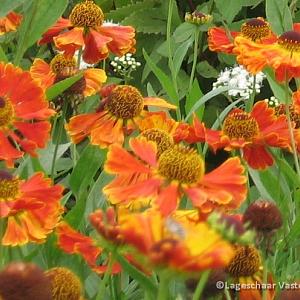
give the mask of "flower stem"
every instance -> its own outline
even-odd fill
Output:
[[[177,107],[179,104],[179,100],[178,87],[177,80],[175,72],[175,70],[173,62],[172,45],[171,36],[171,30],[172,18],[173,12],[174,0],[169,0],[168,12],[167,27],[167,40],[168,50],[169,68],[170,68],[173,85],[176,93],[176,103]],[[176,113],[177,121],[181,120],[180,119],[180,110],[178,109],[177,108]]]
[[[167,300],[169,297],[169,278],[167,274],[162,274],[160,277],[160,281],[159,285],[158,294],[157,300]]]
[[[81,46],[78,52],[77,61],[77,68],[80,69],[80,65],[81,61],[82,53],[83,50]]]
[[[105,289],[106,285],[110,278],[111,273],[113,264],[114,262],[114,258],[112,255],[109,259],[109,261],[107,269],[103,278],[100,285],[97,295],[96,300],[100,300],[106,298],[104,297]]]
[[[297,154],[297,150],[295,140],[294,133],[290,116],[289,104],[288,97],[289,99],[289,94],[288,87],[289,89],[288,80],[286,80],[285,89],[285,111],[287,119],[288,124],[288,128],[290,136],[292,149],[294,160],[296,171],[299,177],[300,175],[300,170],[298,158]]]
[[[225,288],[224,291],[225,299],[228,300],[232,300],[229,292],[228,289]]]
[[[195,30],[194,47],[193,59],[193,63],[190,77],[188,93],[190,94],[192,87],[194,79],[197,62],[198,50],[198,46],[200,33],[200,29],[198,25]]]
[[[192,300],[197,300],[201,299],[201,295],[204,289],[206,283],[208,279],[210,272],[210,270],[203,272],[201,276],[197,285],[196,289],[192,298]]]
[[[256,81],[256,75],[254,75],[253,78],[253,83],[252,92],[250,98],[246,103],[246,111],[249,112],[250,112],[253,106],[256,93],[256,87],[255,89]]]
[[[53,156],[52,160],[51,171],[51,178],[54,182],[54,176],[56,159],[58,151],[58,149],[62,134],[64,126],[64,122],[67,108],[68,104],[68,102],[66,101],[64,101],[62,110],[61,123],[59,128],[58,131],[57,141],[56,142]]]
[[[264,259],[263,270],[263,283],[264,283],[266,287],[267,285],[268,278],[267,264],[267,260],[266,255]],[[268,289],[266,288],[265,287],[262,291],[262,300],[267,300],[267,295]]]

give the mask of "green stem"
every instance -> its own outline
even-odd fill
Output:
[[[107,269],[103,278],[100,285],[97,295],[96,300],[99,300],[104,299],[105,288],[108,281],[109,281],[112,269],[112,267],[114,262],[114,258],[113,256],[109,258],[109,261]]]
[[[200,30],[199,26],[197,26],[195,32],[194,45],[193,62],[190,78],[189,85],[188,93],[190,94],[192,87],[194,79],[196,68],[197,63],[198,49],[199,38],[200,34]]]
[[[196,289],[192,298],[192,300],[197,300],[201,299],[201,295],[205,287],[205,285],[208,279],[210,272],[210,270],[203,272],[201,276],[197,285]]]
[[[81,58],[83,49],[82,48],[81,46],[78,52],[77,63],[77,68],[80,69]]]
[[[255,89],[256,81],[256,75],[254,75],[253,78],[253,85],[252,92],[250,98],[246,103],[246,111],[249,112],[250,112],[253,106],[256,93],[256,87]]]
[[[264,283],[266,287],[267,285],[268,278],[267,264],[267,260],[265,256],[264,260],[263,269],[263,285]],[[262,300],[267,300],[267,295],[268,289],[266,288],[265,287],[262,291]]]
[[[296,171],[299,177],[300,175],[300,170],[298,158],[297,154],[297,150],[295,140],[294,133],[290,116],[289,103],[288,99],[289,97],[288,84],[288,80],[286,80],[285,89],[285,111],[288,123],[288,128],[290,136],[292,149],[294,160]]]
[[[171,72],[172,80],[176,94],[176,103],[178,107],[179,105],[179,98],[177,80],[175,70],[173,62],[172,46],[171,37],[171,29],[173,10],[174,0],[169,0],[168,12],[167,27],[167,39],[168,51],[169,67]],[[178,109],[177,108],[176,113],[177,121],[181,120],[180,119],[180,110]]]
[[[226,300],[232,300],[231,297],[231,296],[228,289],[225,288],[224,291],[224,293]]]
[[[62,118],[58,133],[57,141],[56,142],[53,156],[52,160],[51,171],[51,178],[54,182],[54,177],[55,167],[56,159],[58,151],[58,149],[62,134],[64,126],[64,122],[67,108],[68,102],[66,101],[64,101],[63,106],[61,120]]]
[[[160,277],[160,281],[159,285],[158,294],[157,300],[168,300],[169,296],[169,278],[167,274],[162,274]]]
[[[4,235],[6,224],[5,225],[6,221],[4,218],[0,218],[0,271],[5,264],[6,263],[5,260],[4,250],[5,250],[3,245],[2,244],[2,239]]]

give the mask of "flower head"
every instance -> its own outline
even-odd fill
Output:
[[[239,158],[233,158],[228,160],[212,172],[205,174],[204,162],[202,158],[196,151],[182,145],[175,145],[166,150],[158,157],[156,143],[142,138],[132,138],[129,143],[131,147],[132,153],[128,152],[120,146],[116,145],[112,145],[109,149],[108,156],[105,166],[106,173],[117,175],[115,179],[104,188],[104,192],[113,204],[124,203],[129,203],[144,197],[151,197],[153,200],[153,205],[158,207],[164,215],[168,215],[175,210],[182,195],[185,194],[190,198],[194,206],[199,208],[203,212],[210,212],[214,207],[236,209],[244,199],[246,195],[246,178],[243,174],[244,169],[241,164]]]
[[[66,268],[62,267],[56,267],[51,269],[50,269],[45,272],[46,276],[50,279],[51,283],[51,287],[52,297],[53,300],[82,300],[81,296],[83,292],[81,282],[77,275],[70,270]]]
[[[15,31],[20,24],[22,20],[22,15],[15,12],[10,12],[9,14],[2,18],[0,18],[0,36],[8,32]]]
[[[256,74],[261,71],[264,67],[268,66],[274,69],[277,81],[281,81],[290,80],[291,78],[300,76],[299,68],[300,64],[300,48],[299,44],[300,40],[300,28],[298,24],[294,24],[294,30],[286,32],[281,35],[274,41],[268,44],[259,44],[252,41],[241,36],[235,39],[235,46],[233,51],[237,56],[237,61],[241,64],[245,66],[247,70],[253,74]]]
[[[56,46],[60,51],[64,51],[65,54],[73,56],[76,50],[83,48],[83,58],[86,63],[95,63],[108,57],[110,51],[116,55],[122,56],[128,52],[134,52],[135,40],[135,31],[133,27],[129,26],[113,26],[104,22],[104,15],[100,7],[91,0],[84,0],[80,3],[76,4],[70,14],[68,19],[60,18],[43,36],[39,43],[42,44],[50,42],[53,40]]]
[[[269,23],[261,17],[257,17],[249,20],[242,24],[240,32],[227,32],[224,28],[220,27],[212,27],[208,32],[208,46],[211,51],[221,52],[229,54],[234,54],[233,50],[236,38],[238,37],[242,37],[247,40],[251,41],[255,44],[262,44],[262,45],[270,43],[276,39],[275,35],[272,32]]]
[[[290,149],[288,126],[285,116],[276,117],[274,109],[269,107],[265,101],[259,101],[254,106],[251,112],[248,113],[240,109],[235,109],[228,114],[223,123],[222,130],[218,131],[206,129],[206,139],[208,143],[215,151],[220,148],[224,148],[225,150],[242,149],[244,157],[248,164],[255,169],[263,169],[272,165],[274,161],[266,146],[284,148]],[[201,135],[198,140],[202,141],[203,137]]]
[[[51,233],[59,220],[63,211],[60,201],[63,189],[60,185],[51,186],[51,181],[43,177],[43,173],[37,173],[26,181],[20,179],[11,175],[5,171],[0,171],[0,218],[7,218],[7,226],[1,243],[4,245],[9,245],[13,246],[25,244],[29,242],[41,243],[45,241],[47,235]]]
[[[0,273],[0,299],[7,300],[31,300],[35,299],[52,300],[51,293],[51,287],[49,279],[45,275],[43,271],[37,266],[31,263],[16,262],[12,262],[3,269]]]
[[[232,246],[224,240],[213,230],[205,223],[194,223],[185,218],[176,219],[176,216],[165,219],[158,211],[149,210],[142,213],[120,215],[118,219],[118,225],[115,230],[118,234],[119,241],[123,244],[131,246],[151,264],[155,266],[166,267],[176,271],[185,272],[198,272],[208,269],[222,267],[226,265],[232,257]],[[103,231],[103,227],[98,228],[99,220],[99,214],[102,215],[102,211],[97,211],[91,215],[91,222],[98,232],[102,235]]]
[[[0,160],[5,160],[8,166],[13,166],[14,160],[22,157],[24,153],[28,153],[33,156],[36,156],[36,149],[45,147],[49,137],[50,122],[46,119],[56,113],[48,108],[49,104],[46,99],[44,91],[35,80],[31,77],[29,72],[24,71],[10,64],[0,63],[0,84],[1,88],[0,95]]]
[[[198,11],[194,11],[193,13],[189,13],[189,12],[185,14],[185,20],[186,22],[199,25],[204,24],[211,22],[212,18],[212,16]]]
[[[75,57],[71,56],[66,56],[62,54],[58,54],[51,60],[50,65],[43,60],[38,58],[34,60],[34,62],[30,70],[32,77],[38,81],[45,90],[55,83],[74,75],[78,74],[77,63]],[[101,86],[105,82],[107,78],[105,73],[102,69],[88,68],[83,71],[83,77],[78,81],[68,88],[66,92],[74,94],[81,94],[85,96],[85,97],[93,95],[100,91]]]
[[[104,98],[98,111],[99,112],[80,115],[71,118],[69,123],[66,127],[74,143],[78,143],[83,140],[86,136],[90,135],[91,144],[98,145],[103,148],[115,143],[122,144],[124,140],[125,131],[129,132],[138,127],[136,125],[147,113],[144,109],[145,105],[150,105],[168,108],[176,108],[175,106],[168,103],[164,99],[149,97],[143,97],[137,88],[129,85],[121,85],[117,86],[113,85],[103,89]]]

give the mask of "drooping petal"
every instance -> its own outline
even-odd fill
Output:
[[[162,190],[160,190],[155,202],[155,203],[158,207],[159,211],[161,212],[163,216],[168,216],[175,211],[178,205],[179,199],[180,197],[178,185],[174,183],[173,184],[171,183],[170,185],[165,188],[162,188]]]
[[[39,40],[38,44],[41,45],[52,42],[54,37],[56,36],[65,29],[72,26],[72,25],[69,19],[61,18],[57,19],[59,20],[45,33],[44,33],[41,40]]]
[[[273,157],[272,156],[268,151],[264,145],[255,145],[251,146],[246,146],[243,150],[244,157],[248,164],[251,168],[256,169],[262,170],[268,167],[273,165],[274,161]]]
[[[90,30],[85,36],[84,39],[85,47],[83,53],[83,59],[86,63],[93,64],[94,64],[108,57],[109,52],[107,44],[111,41],[112,41],[112,38],[105,36],[94,30]]]
[[[59,51],[64,51],[64,54],[72,56],[74,55],[75,51],[79,49],[85,45],[83,34],[84,29],[82,28],[76,27],[71,30],[64,32],[53,38],[54,42]]]

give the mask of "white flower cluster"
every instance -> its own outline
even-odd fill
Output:
[[[227,95],[234,97],[239,97],[245,100],[249,99],[253,91],[254,76],[249,73],[243,66],[238,65],[231,68],[227,68],[218,75],[217,81],[213,83],[213,89],[222,86],[227,86],[230,88]],[[256,94],[260,94],[260,88],[262,87],[262,83],[265,77],[265,75],[260,71],[256,76],[255,82],[255,86]]]
[[[265,102],[267,102],[269,106],[274,107],[278,106],[280,104],[278,99],[274,96],[271,96],[270,99],[265,99]]]
[[[137,61],[136,60],[132,55],[131,53],[127,53],[127,54],[121,57],[115,57],[113,61],[110,63],[114,68],[114,72],[119,73],[122,75],[123,75],[126,73],[131,73],[131,71],[136,70],[136,68],[141,66],[141,63]]]

